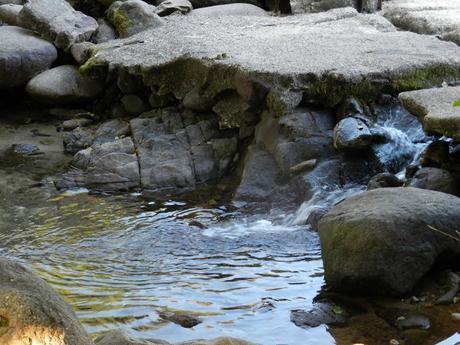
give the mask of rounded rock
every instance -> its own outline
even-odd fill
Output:
[[[48,69],[57,58],[57,50],[52,44],[34,35],[32,31],[12,26],[0,26],[0,42],[3,42],[0,46],[0,89],[6,89],[20,86],[26,83],[32,78],[38,74]]]

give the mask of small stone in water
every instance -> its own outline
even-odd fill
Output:
[[[400,344],[398,340],[394,339],[391,339],[389,343],[391,345],[399,345]]]
[[[26,155],[30,155],[37,154],[40,150],[38,146],[30,144],[14,144],[12,147],[14,152],[17,154]]]
[[[454,320],[459,321],[460,321],[460,313],[452,313],[451,315]]]

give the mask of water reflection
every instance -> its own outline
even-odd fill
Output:
[[[79,193],[55,196],[28,209],[27,216],[12,229],[1,229],[2,254],[17,257],[30,264],[72,304],[89,332],[96,334],[115,328],[123,328],[141,339],[160,338],[171,341],[180,341],[195,338],[209,338],[226,335],[242,338],[265,344],[293,344],[307,334],[315,344],[333,343],[324,326],[306,331],[295,326],[289,321],[289,310],[299,308],[307,308],[323,283],[322,266],[317,235],[300,226],[273,225],[272,221],[246,218],[234,213],[225,205],[210,206],[186,201],[158,201],[145,199],[138,195],[126,196],[104,196]],[[160,319],[158,313],[162,311],[184,312],[201,318],[205,321],[192,329],[187,329]],[[263,302],[268,300],[275,307],[268,310]]]

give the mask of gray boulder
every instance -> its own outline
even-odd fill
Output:
[[[459,180],[448,171],[438,168],[428,167],[424,167],[417,171],[414,176],[409,180],[408,186],[412,187],[425,189],[437,191],[455,195],[459,196],[460,189]]]
[[[0,26],[0,42],[3,42],[0,46],[0,89],[10,88],[20,86],[26,83],[36,75],[48,69],[57,58],[57,52],[54,46],[48,42],[35,36],[31,31],[16,27],[6,26]]]
[[[157,15],[155,6],[150,5],[140,0],[128,0],[126,1],[115,1],[110,7],[107,12],[107,17],[118,33],[120,37],[128,37],[140,32],[163,25],[164,21]]]
[[[74,10],[70,4],[64,0],[29,0],[24,6],[20,14],[20,19],[23,26],[29,29],[39,32],[42,37],[54,43],[55,46],[64,50],[68,50],[72,44],[89,40],[98,27],[97,21],[81,12]]]
[[[0,0],[0,5],[10,4],[19,5],[23,5],[24,3],[24,1],[22,0]]]
[[[0,22],[6,23],[6,24],[14,26],[20,26],[19,13],[22,9],[23,5],[8,4],[4,4],[6,5],[0,5]]]
[[[128,335],[127,333],[120,330],[114,330],[108,332],[101,336],[95,339],[95,344],[98,345],[172,345],[169,343],[164,341],[158,340],[154,340],[148,341],[144,340],[136,339]]]
[[[92,345],[92,341],[81,325],[72,309],[49,285],[30,270],[5,258],[0,258],[0,308],[2,312],[0,319],[1,323],[0,344],[5,345],[29,344],[58,345]]]
[[[233,16],[268,16],[268,13],[263,9],[257,6],[252,4],[242,3],[234,3],[232,4],[225,4],[207,7],[199,8],[192,11],[191,15],[196,16],[200,16],[215,17],[232,15]]]
[[[173,13],[177,13],[186,14],[192,11],[193,7],[190,1],[186,0],[165,0],[157,7],[156,12],[159,16],[165,16],[169,15]]]
[[[92,79],[85,75],[81,74],[76,66],[68,65],[63,65],[44,72],[31,79],[26,87],[27,93],[41,102],[52,104],[64,104],[85,101],[95,98],[103,92],[103,84],[101,81]]]
[[[358,8],[358,0],[291,0],[291,5],[292,13],[296,14],[305,13],[311,13],[322,12],[337,8],[351,7]]]
[[[241,3],[245,3],[253,5],[260,7],[264,7],[264,1],[260,0],[191,0],[191,2],[193,6],[193,8],[200,8],[217,6],[231,4]]]
[[[319,230],[326,281],[330,288],[343,292],[388,295],[400,295],[410,292],[423,276],[427,273],[438,258],[445,254],[452,258],[460,256],[460,243],[448,236],[459,237],[456,233],[460,219],[460,198],[443,193],[414,188],[384,188],[365,192],[346,200],[338,205],[322,218],[319,224]]]

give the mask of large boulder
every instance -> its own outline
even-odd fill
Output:
[[[438,258],[457,260],[460,253],[460,242],[448,236],[458,237],[457,231],[460,220],[460,198],[448,194],[409,187],[402,188],[386,188],[369,191],[350,198],[339,204],[320,220],[319,229],[326,281],[330,288],[341,291],[353,293],[400,295],[410,292],[419,281],[430,269]]]
[[[70,65],[63,65],[49,70],[42,73],[30,80],[26,87],[26,91],[33,97],[42,102],[52,104],[62,104],[80,102],[95,98],[103,92],[103,84],[101,81],[92,79],[87,76],[80,73],[78,67]]]
[[[27,28],[39,32],[42,37],[54,43],[56,47],[66,50],[68,50],[72,44],[89,40],[98,27],[97,21],[93,18],[73,9],[73,8],[66,0],[29,0],[24,6],[20,14],[21,24]]]
[[[48,69],[57,58],[57,52],[54,46],[48,42],[35,36],[31,31],[16,27],[8,26],[0,26],[0,55],[0,89],[10,88],[20,86],[26,83],[36,75]]]
[[[148,29],[157,27],[162,25],[165,22],[157,15],[155,6],[147,4],[147,3],[141,0],[128,0],[126,1],[115,1],[110,7],[107,12],[107,17],[118,33],[120,37],[127,37]]]
[[[454,107],[454,102],[460,98],[460,86],[455,87],[445,87],[432,89],[428,89],[404,92],[399,95],[399,99],[405,108],[414,115],[418,117],[423,124],[425,131],[442,136],[444,135],[460,141],[460,107]]]
[[[5,258],[0,258],[0,344],[7,345],[38,344],[43,345],[92,345],[92,341],[81,325],[72,309],[49,285],[30,270]]]
[[[384,16],[390,20],[395,25],[402,29],[424,34],[439,35],[442,39],[453,41],[460,45],[460,2],[456,0],[438,0],[434,2],[431,0],[394,0],[384,2],[383,12]]]

